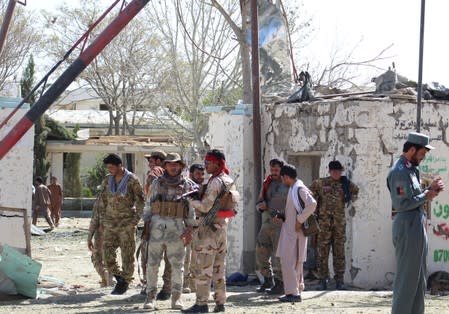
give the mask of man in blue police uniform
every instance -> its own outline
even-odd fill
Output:
[[[424,299],[426,288],[426,261],[428,245],[425,224],[425,214],[423,208],[425,202],[434,198],[444,189],[444,184],[440,177],[434,179],[429,187],[425,189],[421,187],[419,171],[417,167],[424,158],[428,151],[434,148],[429,143],[429,137],[420,133],[411,132],[408,136],[407,141],[403,147],[403,153],[390,170],[387,179],[387,185],[390,191],[395,216],[393,222],[393,244],[395,248],[396,262],[396,271],[393,288],[393,295],[392,314],[401,314],[424,313]]]

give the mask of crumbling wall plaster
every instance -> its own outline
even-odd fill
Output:
[[[404,140],[409,132],[416,130],[416,103],[386,98],[382,99],[369,99],[357,98],[351,99],[295,104],[280,104],[267,106],[262,120],[266,140],[264,154],[264,165],[272,156],[279,156],[286,160],[289,155],[315,153],[321,154],[320,177],[327,176],[327,164],[334,159],[340,160],[346,169],[346,175],[360,187],[360,198],[347,208],[346,281],[365,288],[385,288],[391,285],[395,270],[394,261],[394,253],[391,238],[391,203],[386,184],[386,177],[389,169],[394,161],[401,153]],[[431,176],[440,175],[449,184],[449,175],[447,169],[449,147],[447,139],[447,130],[449,115],[449,103],[424,102],[422,114],[422,132],[430,135],[435,149],[421,166],[423,175]],[[449,196],[446,192],[433,202],[427,228],[429,235],[429,271],[449,270],[449,251],[447,247],[449,231]]]

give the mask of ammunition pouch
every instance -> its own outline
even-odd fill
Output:
[[[152,203],[151,210],[152,215],[158,215],[162,217],[181,218],[186,219],[188,216],[188,208],[185,203],[186,202],[180,201],[161,201],[157,200]]]

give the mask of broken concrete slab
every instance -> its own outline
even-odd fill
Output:
[[[28,256],[21,253],[17,250],[12,248],[6,244],[0,246],[0,272],[3,272],[15,285],[18,293],[31,298],[36,298],[37,292],[37,284],[38,278],[42,265],[28,257]]]

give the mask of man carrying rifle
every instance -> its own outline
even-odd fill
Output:
[[[169,153],[164,161],[164,165],[165,171],[163,175],[155,179],[150,188],[149,198],[147,201],[144,213],[144,218],[145,222],[149,222],[150,234],[148,252],[147,277],[147,298],[144,304],[145,309],[155,310],[155,306],[158,272],[160,264],[164,251],[172,267],[171,307],[174,309],[182,309],[181,292],[183,284],[183,267],[185,255],[185,247],[188,241],[184,241],[186,233],[191,234],[191,230],[195,221],[195,213],[183,196],[183,195],[191,190],[191,183],[181,176],[182,169],[186,166],[178,153]]]
[[[208,152],[205,158],[205,169],[211,176],[208,182],[201,201],[197,200],[189,200],[190,204],[200,213],[200,220],[198,230],[194,235],[193,248],[196,254],[196,262],[193,266],[193,275],[196,285],[196,303],[188,309],[181,311],[184,313],[208,313],[208,301],[212,279],[214,283],[214,300],[216,304],[214,312],[225,312],[226,293],[225,276],[225,261],[227,250],[227,221],[235,215],[235,206],[237,201],[238,195],[233,179],[229,176],[229,170],[226,165],[225,156],[221,151],[215,149]]]
[[[256,262],[257,268],[264,277],[264,282],[257,290],[257,292],[267,292],[270,294],[283,294],[284,290],[283,285],[280,261],[276,254],[282,222],[274,218],[278,212],[284,214],[289,187],[283,184],[281,178],[280,173],[281,169],[284,164],[281,160],[275,158],[270,161],[270,174],[264,181],[262,189],[257,206],[258,211],[262,214],[262,225],[257,237],[256,246]]]

